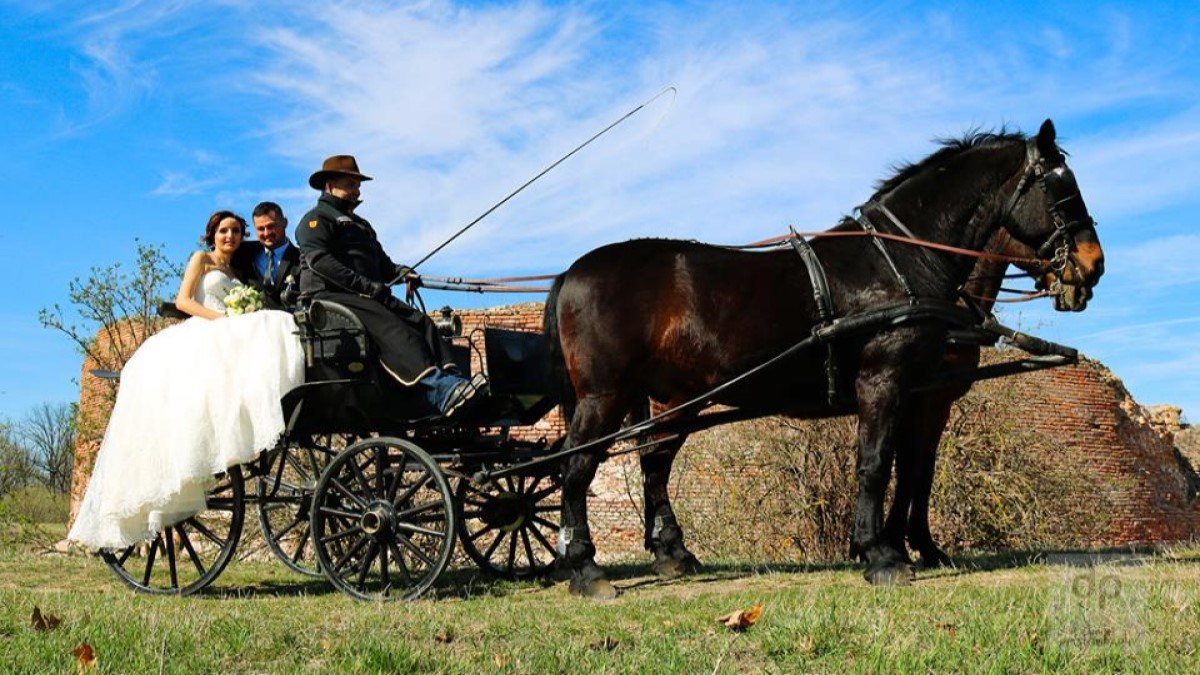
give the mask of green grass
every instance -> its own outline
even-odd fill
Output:
[[[1147,556],[1133,564],[1097,568],[1028,563],[1020,556],[980,556],[964,559],[959,569],[922,574],[910,588],[878,589],[865,585],[856,567],[765,569],[733,564],[712,564],[704,574],[669,582],[656,580],[641,564],[611,568],[622,597],[607,604],[570,598],[563,585],[493,583],[463,569],[435,589],[435,597],[403,605],[352,602],[319,581],[291,575],[277,563],[235,561],[209,591],[186,599],[137,596],[114,578],[98,558],[36,554],[25,547],[6,545],[0,551],[0,671],[7,673],[75,672],[74,648],[85,642],[94,647],[99,673],[468,673],[491,672],[535,673],[1062,672],[1196,672],[1200,635],[1200,548]],[[760,603],[764,610],[758,623],[737,634],[713,621],[716,616]],[[34,631],[30,619],[34,606],[63,620],[55,631]]]

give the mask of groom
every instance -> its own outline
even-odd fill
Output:
[[[245,241],[234,253],[232,265],[243,277],[248,284],[260,290],[264,298],[264,304],[267,309],[284,309],[284,303],[281,299],[281,294],[290,283],[294,286],[298,284],[300,273],[300,250],[288,240],[286,233],[287,221],[280,206],[274,202],[264,201],[254,208],[252,218],[258,241]]]

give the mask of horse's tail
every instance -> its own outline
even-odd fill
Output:
[[[564,419],[569,424],[574,415],[576,404],[575,392],[571,383],[562,347],[558,321],[557,299],[566,278],[566,272],[556,277],[548,294],[545,306],[543,320],[543,331],[546,342],[548,363],[546,372],[548,393],[561,407]]]

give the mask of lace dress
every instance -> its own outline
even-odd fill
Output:
[[[162,528],[185,519],[205,508],[205,492],[213,483],[213,474],[255,458],[260,451],[272,447],[285,429],[280,402],[283,395],[303,382],[303,355],[291,313],[266,310],[214,320],[191,318],[145,340],[122,370],[118,395],[80,510],[68,537],[93,549],[119,549],[153,537]],[[220,270],[211,270],[202,277],[194,298],[208,308],[224,313],[223,298],[237,282]]]

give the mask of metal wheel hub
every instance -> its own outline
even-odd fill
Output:
[[[522,526],[532,515],[532,506],[524,496],[514,493],[506,492],[493,496],[489,496],[480,516],[481,520],[490,527],[497,528],[504,532],[511,532]]]
[[[360,518],[360,526],[365,533],[378,540],[389,539],[395,531],[396,520],[394,507],[390,503],[382,501],[371,502]]]

